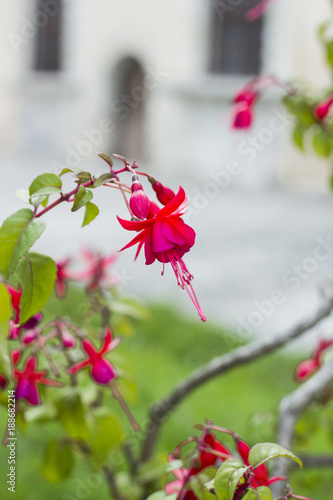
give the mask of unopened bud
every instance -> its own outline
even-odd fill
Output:
[[[313,374],[318,369],[320,365],[316,360],[312,359],[308,359],[303,361],[296,367],[295,373],[295,377],[298,382],[301,382],[305,380]]]
[[[62,332],[62,336],[61,338],[64,348],[70,348],[74,347],[76,342],[74,336],[70,334],[67,330],[63,331]]]
[[[23,343],[27,345],[36,340],[37,335],[38,331],[35,329],[29,329],[25,334],[23,337]]]
[[[175,197],[175,193],[169,188],[165,186],[163,186],[163,184],[151,177],[149,179],[150,183],[151,182],[153,189],[155,192],[158,200],[161,204],[166,205]]]

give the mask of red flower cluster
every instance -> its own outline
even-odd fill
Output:
[[[234,106],[233,113],[234,115],[232,129],[247,129],[251,127],[253,120],[253,107],[256,101],[258,96],[258,92],[254,89],[253,85],[249,84],[249,86],[241,90],[233,99]]]
[[[323,361],[323,355],[325,351],[329,348],[333,346],[333,340],[321,340],[318,345],[313,354],[311,358],[304,360],[298,364],[295,370],[295,377],[298,382],[303,382],[316,372],[322,365]]]

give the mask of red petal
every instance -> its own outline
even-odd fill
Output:
[[[122,251],[142,241],[145,237],[147,233],[148,230],[149,232],[149,228],[145,230],[141,231],[138,235],[133,238],[128,244],[123,247],[120,251]]]
[[[121,218],[117,216],[117,218],[122,227],[127,230],[134,231],[140,231],[150,226],[152,222],[152,220],[151,219],[140,221],[130,221],[122,219]]]
[[[163,221],[157,220],[153,226],[152,233],[152,250],[154,253],[157,252],[163,252],[170,249],[174,248],[175,244],[164,236],[161,231],[161,223],[166,225],[169,224],[165,221]]]
[[[195,242],[196,233],[193,229],[178,218],[174,217],[170,217],[165,221],[161,221],[160,229],[164,236],[175,244],[181,246],[186,244],[189,248],[193,246]]]
[[[112,339],[112,332],[110,328],[108,328],[105,336],[104,341],[102,348],[100,352],[103,353],[105,353],[108,349],[111,343]]]
[[[172,215],[172,213],[176,211],[178,207],[182,204],[186,197],[186,195],[184,190],[180,185],[177,195],[166,205],[161,209],[157,215],[157,217],[163,217],[167,216]]]
[[[148,265],[152,264],[155,260],[155,256],[152,250],[152,240],[150,232],[148,232],[146,236],[145,243],[145,249],[146,265]]]

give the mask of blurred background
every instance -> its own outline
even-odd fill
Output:
[[[277,0],[264,17],[252,23],[246,22],[245,13],[258,1],[170,0],[166,3],[147,0],[139,5],[133,0],[119,2],[112,0],[6,0],[1,3],[0,29],[1,35],[0,100],[1,219],[23,206],[13,193],[20,188],[27,188],[34,176],[46,171],[58,173],[66,166],[77,166],[100,173],[106,168],[94,152],[118,153],[138,162],[141,167],[176,190],[180,182],[191,197],[188,221],[197,231],[197,243],[185,260],[195,276],[194,286],[208,318],[228,325],[240,334],[281,330],[316,309],[321,299],[317,289],[331,274],[332,256],[314,264],[310,262],[319,237],[326,240],[333,231],[330,215],[333,201],[327,190],[328,168],[310,153],[303,155],[296,151],[289,139],[292,121],[280,103],[282,92],[270,90],[257,107],[254,128],[247,133],[232,131],[231,98],[255,73],[273,73],[284,79],[296,79],[307,88],[322,89],[329,86],[329,77],[317,35],[318,26],[330,15],[329,1]],[[101,189],[95,197],[103,212],[90,227],[80,230],[82,213],[69,215],[69,207],[60,207],[47,217],[49,228],[37,247],[59,259],[75,252],[83,246],[91,246],[109,253],[122,247],[129,238],[116,222],[115,215],[127,216],[118,194]],[[129,250],[118,259],[116,268],[126,292],[150,299],[180,304],[193,314],[187,295],[176,288],[171,270],[161,279],[158,264],[145,268],[142,259],[133,264],[134,251]],[[265,315],[259,307],[277,288],[285,298]],[[293,266],[304,266],[309,271],[293,271]]]

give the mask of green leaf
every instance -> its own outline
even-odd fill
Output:
[[[296,455],[277,444],[273,443],[262,443],[260,444],[256,444],[250,451],[248,459],[251,466],[256,467],[274,458],[283,457],[287,457],[297,462],[302,469],[302,463],[300,459]]]
[[[93,178],[92,177],[90,172],[82,171],[76,175],[77,179],[78,179],[85,182],[89,181]]]
[[[72,208],[71,211],[74,212],[78,210],[88,203],[93,197],[93,193],[91,191],[87,190],[86,190],[84,186],[80,186],[78,191],[76,194],[74,203]]]
[[[113,163],[113,159],[111,157],[106,154],[102,153],[97,153],[100,158],[103,159],[112,169]]]
[[[328,133],[321,129],[320,129],[314,134],[313,139],[313,147],[316,153],[320,156],[326,158],[330,156],[332,148],[332,140]]]
[[[147,497],[147,499],[145,500],[176,500],[177,498],[177,494],[167,495],[165,491],[161,490],[160,490]]]
[[[307,132],[307,127],[305,127],[301,124],[297,124],[294,128],[292,133],[292,137],[295,144],[300,150],[304,151],[304,137],[306,130]]]
[[[56,192],[60,192],[62,187],[62,183],[61,179],[57,175],[49,173],[45,173],[36,177],[32,183],[29,188],[29,193],[30,197],[34,196],[50,194]]]
[[[326,52],[326,57],[328,62],[331,67],[333,67],[333,40],[332,40],[325,42]]]
[[[58,418],[60,422],[66,430],[73,438],[77,438],[86,441],[90,439],[90,432],[86,420],[85,409],[80,396],[76,391],[70,390],[60,399],[55,402],[58,413]]]
[[[242,498],[242,500],[258,500],[258,498],[255,491],[251,488],[245,492],[245,493]]]
[[[237,459],[227,459],[221,466],[218,470],[214,482],[214,486],[215,492],[219,500],[232,500],[236,489],[237,485],[243,476],[247,469],[241,461]]]
[[[93,434],[91,442],[92,449],[96,462],[102,464],[106,459],[111,449],[123,442],[125,435],[120,421],[117,415],[109,410],[102,409],[95,417],[94,424],[92,432]]]
[[[69,477],[74,467],[74,463],[75,461],[73,452],[70,446],[56,441],[50,441],[47,446],[45,452],[41,471],[44,477],[51,483],[58,483]]]
[[[87,205],[86,206],[84,220],[83,219],[82,227],[86,226],[87,225],[95,219],[99,213],[99,208],[93,203],[89,202],[85,204]]]
[[[23,323],[36,314],[45,306],[53,290],[57,269],[55,264],[51,257],[31,252],[24,255],[18,264],[15,272],[15,276],[19,282],[22,288],[22,296],[20,304],[20,322]]]
[[[262,486],[255,489],[255,490],[251,488],[248,490],[242,498],[242,500],[273,500],[273,497],[271,492],[269,488],[267,487]]]
[[[19,199],[25,203],[30,203],[30,200],[29,191],[25,189],[20,189],[15,192],[15,196]]]
[[[7,218],[4,222],[0,229],[0,267],[2,272],[7,279],[12,274],[15,269],[17,264],[21,258],[32,246],[41,235],[46,227],[46,223],[42,220],[33,218],[33,212],[29,209],[22,209]]]
[[[95,188],[96,188],[102,185],[112,178],[114,178],[114,175],[111,173],[107,173],[103,174],[95,180],[92,186],[90,187]]]
[[[11,372],[11,368],[8,347],[9,321],[12,315],[11,302],[9,294],[4,284],[0,282],[0,372],[7,377],[10,377]]]

